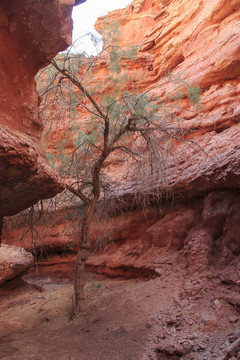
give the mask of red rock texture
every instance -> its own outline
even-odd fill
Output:
[[[198,109],[188,106],[187,102],[182,104],[189,109],[175,111],[176,115],[181,117],[180,127],[191,134],[190,138],[195,144],[177,144],[173,156],[169,156],[165,177],[160,181],[158,166],[155,167],[155,173],[152,179],[143,186],[143,182],[137,187],[144,191],[158,189],[174,192],[174,198],[185,199],[200,195],[217,188],[228,187],[239,187],[240,172],[238,136],[239,132],[240,108],[239,100],[240,88],[240,39],[238,35],[240,28],[240,7],[239,2],[235,0],[229,1],[226,7],[221,0],[208,3],[204,3],[199,0],[194,0],[189,7],[189,1],[171,1],[137,0],[123,10],[117,10],[109,14],[107,18],[109,22],[119,21],[122,35],[121,42],[123,46],[140,43],[142,53],[145,57],[152,56],[151,68],[145,74],[143,81],[143,88],[148,82],[148,88],[162,82],[165,74],[171,71],[173,79],[179,76],[185,77],[189,84],[195,84],[202,88],[201,103]],[[177,84],[169,84],[162,86],[156,87],[152,93],[152,100],[160,104],[162,100],[166,98],[166,94],[181,90],[181,86]],[[121,178],[121,174],[128,171],[123,167],[117,175],[110,171],[111,175]],[[121,193],[131,192],[132,184],[128,183]],[[101,30],[104,19],[100,18],[96,24],[96,28]],[[146,179],[150,176],[146,173]]]
[[[130,204],[134,198],[136,191],[156,193],[165,192],[171,195],[171,201],[164,200],[158,209],[126,211],[108,220],[102,220],[100,228],[97,222],[93,225],[91,236],[98,250],[88,261],[88,267],[112,275],[142,275],[167,272],[169,267],[177,269],[178,264],[183,264],[186,271],[185,291],[191,295],[196,295],[203,285],[200,274],[217,271],[223,282],[233,282],[236,286],[240,268],[238,262],[240,251],[238,241],[240,213],[239,208],[240,160],[239,129],[240,105],[239,101],[240,87],[240,68],[239,61],[240,49],[239,26],[240,6],[238,2],[229,0],[227,6],[221,0],[205,3],[199,0],[194,0],[189,7],[189,1],[170,1],[136,0],[124,10],[111,12],[108,16],[109,22],[118,20],[121,26],[122,38],[122,46],[141,43],[141,53],[136,64],[142,68],[146,66],[141,85],[146,88],[160,81],[166,71],[172,71],[173,75],[182,74],[189,82],[202,86],[201,104],[198,109],[189,107],[188,111],[180,110],[175,113],[182,117],[181,128],[192,134],[188,139],[194,142],[187,144],[176,143],[172,155],[168,155],[166,168],[163,178],[161,164],[156,164],[154,173],[150,177],[147,168],[142,182],[135,186],[123,175],[129,172],[129,165],[124,164],[120,169],[114,161],[109,163],[106,168],[111,176],[125,181],[125,186],[116,193]],[[69,241],[73,228],[69,227],[69,219],[63,221],[52,229],[44,238],[46,244],[56,248]],[[151,97],[156,103],[165,98],[167,92],[177,90],[176,85],[155,88]],[[106,75],[104,59],[99,62],[99,70],[95,74],[95,80],[99,81]],[[5,224],[5,241],[16,241],[17,228],[14,237]],[[103,19],[99,18],[96,27],[101,30]],[[126,69],[134,74],[133,64]],[[71,248],[75,249],[75,239],[71,244]],[[29,249],[29,238],[25,244]]]
[[[11,1],[3,0],[0,5],[0,22],[1,26],[0,35],[0,85],[1,89],[0,104],[1,123],[0,136],[0,199],[1,203],[0,216],[15,214],[42,198],[48,198],[54,196],[64,188],[60,180],[48,166],[40,142],[42,123],[38,113],[39,100],[34,77],[40,68],[46,66],[57,53],[71,44],[71,31],[72,27],[71,12],[74,0],[47,1],[43,2],[30,0],[25,1],[15,0]]]
[[[164,74],[172,71],[172,78],[176,79],[180,76],[186,78],[188,83],[200,86],[202,90],[200,106],[197,108],[189,105],[188,101],[184,99],[181,104],[185,110],[177,109],[171,110],[182,119],[177,125],[187,133],[188,144],[174,143],[173,157],[170,153],[165,165],[165,174],[161,177],[162,169],[161,164],[156,164],[153,176],[146,169],[144,175],[145,181],[133,186],[132,180],[125,177],[132,165],[126,164],[121,164],[113,158],[106,165],[106,170],[113,179],[124,183],[123,189],[118,189],[118,194],[134,193],[138,191],[157,191],[173,193],[175,199],[184,199],[201,195],[211,190],[226,187],[239,187],[240,171],[239,143],[238,139],[240,112],[239,102],[240,86],[239,82],[240,74],[240,66],[239,59],[240,53],[239,28],[240,24],[239,19],[240,8],[238,2],[230,0],[228,6],[223,6],[220,0],[210,4],[205,4],[199,0],[195,0],[190,7],[188,2],[171,1],[137,0],[124,9],[114,11],[108,14],[107,18],[99,18],[95,27],[101,32],[107,22],[112,23],[119,21],[121,34],[120,43],[122,47],[139,44],[142,49],[137,59],[133,61],[122,60],[121,66],[130,78],[135,77],[134,86],[141,90],[155,88],[150,94],[153,101],[158,104],[166,100],[166,96],[182,89],[180,84],[174,83],[158,86],[164,79]],[[94,77],[91,86],[96,87],[99,82],[103,84],[107,74],[106,58],[99,58],[94,69]],[[89,127],[87,111],[80,110],[78,119]],[[55,129],[54,136],[64,131],[64,129]],[[53,148],[50,135],[49,149]]]
[[[176,201],[171,203],[163,202],[160,207],[149,207],[144,210],[139,209],[129,210],[114,216],[95,221],[91,228],[91,237],[93,245],[93,255],[87,260],[87,267],[95,272],[103,273],[109,276],[138,277],[160,276],[171,268],[175,272],[179,265],[185,269],[186,291],[190,294],[198,292],[202,285],[200,278],[216,272],[223,281],[237,284],[240,274],[240,267],[238,261],[240,250],[238,236],[240,229],[239,214],[240,196],[238,190],[231,189],[211,192],[203,197],[196,198],[182,203]],[[72,217],[72,209],[54,213],[45,213],[41,219],[36,219],[35,226],[26,233],[26,225],[27,217],[6,221],[4,229],[4,242],[21,246],[36,253],[41,256],[50,255],[47,261],[51,264],[69,261],[71,265],[77,250],[79,228],[77,217]],[[192,278],[198,278],[198,284],[192,285]],[[50,257],[56,253],[61,257]],[[23,230],[26,234],[22,240]],[[15,229],[13,229],[13,221],[15,221]]]
[[[22,248],[14,246],[2,245],[0,249],[0,284],[1,284],[19,275],[30,268],[33,265],[34,259],[31,253],[27,252]]]
[[[240,251],[238,236],[240,230],[239,219],[239,208],[240,196],[238,190],[222,190],[215,192],[211,192],[203,198],[198,198],[184,203],[162,204],[160,210],[149,209],[144,211],[137,210],[133,212],[128,212],[102,223],[97,229],[96,224],[92,237],[101,244],[101,235],[106,234],[106,239],[102,250],[90,257],[87,263],[91,267],[103,272],[114,276],[126,272],[141,269],[158,272],[169,264],[185,263],[186,273],[189,277],[200,274],[215,268],[222,269],[227,267],[232,262],[237,261]]]
[[[18,131],[11,131],[8,127],[2,126],[0,130],[1,141],[0,144],[1,171],[0,176],[0,190],[1,206],[0,215],[3,216],[15,214],[35,203],[41,198],[46,198],[54,196],[58,192],[62,191],[64,187],[59,178],[46,162],[43,151],[39,145],[30,137]]]

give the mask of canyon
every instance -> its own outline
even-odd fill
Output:
[[[240,146],[239,142],[240,118],[240,5],[238,0],[192,1],[191,6],[187,0],[135,0],[124,9],[111,12],[106,17],[97,19],[96,28],[101,34],[104,22],[120,24],[120,47],[139,44],[140,50],[135,61],[123,60],[122,66],[129,75],[138,74],[137,80],[143,91],[152,88],[151,99],[159,106],[169,93],[182,89],[177,83],[158,86],[170,72],[172,77],[183,76],[188,82],[201,88],[200,103],[196,106],[189,104],[187,98],[183,98],[183,107],[173,111],[181,120],[180,127],[189,134],[190,142],[176,142],[163,170],[160,164],[156,164],[152,173],[146,172],[141,183],[135,183],[126,176],[129,164],[109,160],[105,169],[109,176],[122,184],[109,201],[107,216],[95,219],[90,232],[93,253],[87,261],[86,269],[95,275],[102,285],[101,289],[93,288],[91,301],[87,295],[87,310],[78,320],[88,334],[81,335],[86,343],[81,359],[195,359],[240,359],[239,331],[240,223]],[[31,227],[29,210],[18,213],[39,200],[52,197],[64,190],[64,182],[48,165],[40,142],[42,126],[38,113],[39,100],[35,87],[34,77],[39,69],[46,65],[60,51],[70,44],[71,23],[69,15],[74,1],[46,2],[48,18],[44,18],[46,9],[38,1],[33,3],[29,0],[23,9],[16,0],[10,6],[6,1],[1,3],[3,24],[0,36],[9,48],[2,48],[0,64],[3,89],[2,93],[0,142],[1,166],[1,202],[0,217],[4,217],[2,240],[7,245],[20,246],[38,257],[39,277],[33,271],[24,276],[29,282],[21,287],[33,296],[40,309],[44,308],[44,319],[48,319],[55,305],[49,300],[49,308],[41,302],[39,291],[43,291],[43,298],[52,298],[52,283],[44,283],[49,275],[55,285],[71,276],[78,246],[78,213],[73,204],[53,210],[48,204],[42,217],[34,210],[35,227]],[[127,342],[127,353],[121,347],[126,339],[126,335],[141,327],[145,323],[142,330],[144,346]],[[102,340],[111,345],[107,352],[100,346],[101,355],[94,349],[90,351],[91,341],[88,330],[98,337],[97,330],[101,334]],[[100,59],[93,80],[93,87],[107,76],[105,59]],[[132,326],[123,315],[123,323],[113,314],[106,311],[105,301],[111,308],[111,295],[115,300],[117,313],[128,313]],[[53,127],[48,144],[49,151],[55,147],[50,138],[59,139],[67,123],[64,119],[62,124]],[[8,324],[10,337],[20,352],[14,332],[20,330],[13,320]],[[63,288],[58,288],[57,304],[63,298],[67,307],[70,300],[62,294],[71,287],[68,282]],[[45,326],[51,334],[59,324],[55,319]],[[15,13],[18,5],[27,20],[20,24],[21,20]],[[137,203],[136,194],[148,200],[143,208]],[[106,327],[112,318],[115,327],[106,335]],[[100,312],[93,316],[96,303],[108,320],[103,319]],[[88,115],[81,110],[78,121],[86,121]],[[70,358],[78,359],[76,342]],[[70,339],[72,334],[64,317],[64,325]],[[68,359],[59,350],[57,359]],[[12,62],[6,62],[6,54],[11,54]],[[26,352],[21,349],[21,357],[26,359]],[[151,194],[157,195],[157,201],[151,199]],[[92,287],[88,277],[86,288]],[[117,337],[120,342],[120,349],[115,343]],[[53,15],[55,26],[50,27]],[[17,309],[19,303],[11,300]],[[9,292],[10,299],[16,288]],[[36,17],[46,20],[36,22]]]
[[[171,71],[173,78],[183,73],[191,84],[198,84],[202,90],[200,103],[196,108],[183,99],[183,107],[173,111],[181,118],[180,128],[190,133],[190,142],[177,142],[172,154],[168,154],[166,169],[162,168],[160,163],[155,165],[152,174],[145,173],[144,181],[139,184],[134,183],[126,177],[129,165],[110,160],[106,165],[106,173],[123,184],[116,191],[116,199],[127,199],[123,215],[117,215],[120,219],[116,228],[114,217],[109,213],[109,219],[103,220],[102,228],[112,229],[113,235],[105,235],[113,240],[114,248],[117,238],[124,245],[118,249],[118,260],[122,267],[141,262],[141,257],[126,261],[124,246],[130,247],[128,239],[139,238],[136,230],[131,231],[131,218],[133,229],[137,228],[136,223],[144,224],[143,230],[147,232],[137,241],[139,248],[137,252],[144,253],[141,249],[150,235],[156,231],[155,241],[149,246],[155,254],[155,246],[162,250],[162,243],[176,243],[175,237],[182,240],[175,247],[179,249],[194,227],[201,227],[210,235],[212,244],[219,239],[233,254],[238,255],[238,241],[236,235],[239,229],[237,208],[240,164],[240,149],[238,140],[240,111],[238,98],[240,90],[239,79],[240,74],[239,57],[239,4],[235,1],[230,1],[228,9],[222,10],[219,2],[211,5],[197,1],[190,7],[173,1],[168,3],[147,0],[134,1],[124,9],[111,12],[107,15],[107,22],[112,25],[117,20],[120,25],[120,44],[122,48],[140,43],[140,51],[134,60],[124,60],[121,65],[125,71],[138,81],[141,89],[149,89],[154,85],[151,98],[157,104],[164,100],[167,92],[172,92],[179,88],[179,84],[168,84],[164,86],[154,86],[162,81],[163,74]],[[69,205],[64,214],[61,210],[52,215],[50,226],[43,223],[35,224],[43,245],[58,249],[62,246],[76,250],[73,238],[71,225],[74,212]],[[24,215],[19,214],[19,219],[6,219],[4,238],[7,244],[19,243],[18,229],[24,230]],[[153,210],[150,205],[144,218],[144,211],[134,204],[135,193],[161,194],[162,198],[160,207],[153,203]],[[52,122],[47,148],[50,152],[56,144],[52,140],[61,141],[61,132],[69,125],[67,120]],[[96,66],[93,81],[93,87],[107,75],[106,59],[101,57]],[[170,241],[164,229],[172,229],[174,222],[181,224],[182,228],[178,235],[170,235]],[[222,219],[221,229],[211,230],[207,225],[214,216]],[[103,261],[100,254],[93,256],[89,263],[95,266],[110,261],[111,255]],[[91,238],[94,243],[102,231],[96,223],[93,227]],[[86,111],[79,109],[79,121],[85,121],[89,127]],[[100,17],[96,23],[96,29],[101,32],[106,20]],[[31,250],[30,241],[26,235],[24,247]],[[211,210],[205,210],[205,205],[211,197]],[[154,259],[149,259],[148,267],[153,268]],[[179,220],[181,211],[186,221]],[[150,230],[154,224],[158,224],[155,230]],[[54,221],[62,224],[54,226]],[[167,232],[177,234],[177,230]],[[182,61],[174,60],[175,56]],[[152,211],[156,216],[150,215]]]

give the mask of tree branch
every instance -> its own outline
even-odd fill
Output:
[[[60,68],[54,60],[51,61],[53,62],[51,62],[56,69],[74,84],[82,93],[86,95],[86,96],[90,101],[93,105],[97,111],[103,119],[106,119],[106,116],[98,105],[97,103],[91,95],[83,85],[67,70],[63,69]]]
[[[78,197],[83,201],[85,205],[88,205],[90,203],[90,199],[89,199],[83,194],[81,190],[77,190],[71,186],[67,184],[65,184],[66,188],[71,192]]]

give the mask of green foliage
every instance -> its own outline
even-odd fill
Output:
[[[109,24],[106,19],[102,30],[104,49],[100,56],[88,58],[81,54],[61,53],[55,59],[57,65],[72,75],[73,78],[86,88],[101,110],[107,117],[110,123],[109,136],[111,141],[118,132],[127,125],[132,115],[135,119],[131,124],[131,128],[122,134],[116,143],[116,147],[125,149],[123,157],[128,155],[132,152],[131,156],[135,159],[140,158],[143,151],[152,152],[156,158],[158,150],[149,141],[155,137],[156,144],[160,138],[153,132],[145,132],[143,137],[146,144],[145,148],[141,147],[137,149],[132,140],[135,128],[146,129],[151,126],[160,132],[164,129],[163,133],[171,136],[173,126],[169,126],[170,122],[178,123],[182,119],[175,114],[172,108],[181,109],[181,99],[188,97],[189,101],[195,104],[199,102],[201,90],[198,86],[190,86],[180,75],[173,77],[172,73],[167,73],[165,78],[156,87],[164,87],[168,84],[172,84],[172,91],[164,94],[163,99],[151,99],[151,88],[142,94],[140,86],[142,79],[143,73],[139,72],[132,73],[125,70],[130,62],[136,62],[138,54],[138,45],[123,49],[119,44],[120,38],[119,23]],[[81,185],[84,193],[88,195],[91,193],[93,167],[102,151],[105,125],[104,117],[100,116],[94,105],[84,91],[79,91],[76,86],[52,65],[47,67],[44,73],[44,84],[51,84],[47,91],[43,85],[39,86],[44,93],[45,101],[49,104],[46,97],[53,98],[47,108],[47,112],[55,119],[57,113],[60,125],[63,117],[69,121],[69,125],[64,127],[65,129],[60,141],[51,142],[53,148],[50,152],[47,145],[51,131],[46,131],[44,140],[49,164],[55,168],[61,176],[70,176],[76,183]],[[100,66],[108,70],[104,82],[98,82],[94,79]],[[101,181],[102,188],[107,189],[111,179],[107,179],[103,170]],[[88,112],[87,118],[81,124],[81,116],[79,111]],[[139,129],[139,134],[143,134]]]
[[[46,153],[46,157],[49,164],[53,167],[54,165],[54,161],[55,159],[53,154],[51,153]]]
[[[102,32],[101,30],[103,43],[103,48],[105,48],[109,46],[113,46],[117,44],[119,44],[121,34],[120,33],[120,24],[118,21],[112,22],[114,23],[109,23],[107,17],[105,17],[103,21]]]
[[[187,95],[190,102],[194,104],[198,104],[200,102],[201,88],[198,86],[188,86],[187,89]]]

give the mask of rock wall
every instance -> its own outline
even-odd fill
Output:
[[[42,199],[52,197],[64,189],[63,183],[47,164],[40,142],[42,127],[42,122],[39,117],[38,110],[40,100],[37,92],[34,78],[39,69],[47,65],[56,54],[71,44],[71,36],[72,26],[71,13],[74,0],[35,1],[31,0],[24,1],[18,0],[9,1],[3,0],[0,5],[0,83],[1,90],[0,101],[0,198],[1,205],[0,210],[0,217],[15,214]]]
[[[118,213],[113,216],[96,219],[91,228],[90,235],[93,246],[93,255],[87,260],[87,268],[95,272],[105,274],[111,277],[148,277],[165,275],[171,271],[180,271],[185,280],[186,291],[192,294],[199,291],[206,276],[217,276],[224,283],[233,284],[237,287],[240,274],[240,266],[239,262],[240,248],[238,236],[240,229],[239,214],[240,194],[238,189],[222,189],[208,193],[204,196],[194,198],[184,202],[164,202],[159,206],[148,206],[143,210],[137,208]],[[13,220],[5,221],[4,240],[7,244],[21,246],[37,255],[42,265],[69,263],[70,269],[74,261],[78,246],[79,221],[77,212],[74,208],[50,214],[46,212],[40,219],[36,214],[34,228],[26,228],[27,216],[20,215]]]
[[[156,166],[155,173],[151,179],[150,189],[154,192],[160,187],[172,192],[175,203],[162,205],[162,216],[156,217],[153,226],[149,220],[142,221],[140,214],[138,226],[134,226],[136,220],[130,221],[128,236],[115,236],[119,241],[109,244],[106,250],[98,253],[89,259],[88,264],[94,268],[98,265],[105,271],[110,273],[117,269],[123,272],[135,266],[146,270],[159,268],[160,273],[168,271],[172,264],[183,263],[189,276],[195,274],[199,275],[213,267],[221,269],[225,268],[223,277],[229,272],[229,282],[233,281],[235,270],[238,274],[238,226],[240,218],[239,205],[240,165],[239,158],[240,104],[239,100],[240,88],[240,39],[238,35],[240,30],[240,5],[238,1],[230,1],[226,4],[219,0],[210,3],[196,0],[190,5],[188,1],[159,1],[144,0],[134,2],[121,14],[116,11],[109,15],[109,22],[119,18],[123,34],[123,45],[137,39],[141,42],[142,54],[154,56],[154,61],[146,76],[150,84],[156,84],[161,81],[166,73],[172,71],[172,77],[183,74],[190,83],[199,85],[202,89],[201,106],[198,110],[180,111],[176,114],[182,116],[181,127],[192,132],[192,139],[198,146],[188,146],[178,143],[173,157],[168,158],[168,172],[163,182],[159,179],[161,175]],[[162,89],[157,87],[152,99],[157,102],[164,97],[166,91],[177,90],[173,88]],[[150,224],[132,239],[133,229],[141,229],[144,223]],[[131,183],[124,191],[131,195]],[[141,185],[143,191],[149,191],[149,184],[144,190],[143,181]],[[97,22],[97,28],[101,27],[101,19]]]
[[[128,213],[124,214],[121,231],[114,231],[120,226],[118,221],[112,222],[113,234],[109,237],[115,240],[102,251],[97,253],[88,260],[89,266],[95,268],[99,265],[106,272],[118,271],[123,273],[134,267],[141,269],[155,269],[163,263],[173,263],[171,256],[177,256],[176,263],[184,261],[189,274],[209,269],[210,264],[220,260],[226,265],[237,260],[239,254],[238,243],[238,225],[240,218],[239,208],[240,160],[239,132],[240,108],[239,96],[240,92],[240,3],[235,0],[225,2],[217,0],[210,3],[198,0],[192,2],[172,0],[170,1],[136,0],[122,11],[114,11],[107,16],[109,22],[119,21],[122,35],[121,42],[122,46],[141,43],[141,53],[146,59],[151,59],[151,64],[145,73],[143,81],[144,86],[148,81],[148,88],[162,82],[166,73],[172,72],[172,78],[182,75],[192,84],[199,85],[202,90],[200,107],[196,109],[189,107],[188,111],[178,110],[175,114],[181,116],[181,127],[191,133],[192,145],[177,144],[173,156],[168,157],[168,166],[164,179],[161,179],[161,170],[156,164],[155,171],[146,183],[144,178],[137,190],[156,192],[160,189],[172,194],[174,200],[161,205],[162,214],[144,216],[145,212]],[[152,96],[153,101],[161,103],[167,93],[179,90],[178,86],[173,85],[166,87],[156,87]],[[117,193],[125,199],[133,198],[135,190],[130,182]],[[96,22],[96,28],[101,31],[103,17]],[[115,168],[110,165],[109,170],[114,177]],[[123,168],[125,174],[127,169]]]
[[[120,21],[122,35],[121,42],[123,46],[136,43],[141,43],[141,52],[146,60],[151,56],[152,62],[144,76],[143,84],[148,83],[148,89],[152,85],[157,86],[152,93],[152,100],[159,104],[166,99],[166,94],[181,90],[181,86],[177,84],[166,85],[157,87],[164,80],[164,76],[171,71],[173,80],[179,76],[186,78],[189,84],[195,84],[202,88],[200,108],[189,107],[185,101],[187,110],[178,110],[174,113],[181,118],[181,128],[192,134],[191,138],[197,146],[188,146],[180,143],[176,145],[176,150],[173,157],[169,156],[169,171],[162,184],[159,180],[159,172],[156,165],[154,177],[147,186],[169,190],[173,192],[175,198],[184,199],[201,195],[216,188],[229,187],[239,187],[240,171],[238,134],[240,129],[240,105],[239,101],[240,87],[240,39],[238,35],[240,30],[240,5],[238,1],[232,0],[226,4],[219,0],[209,3],[198,0],[194,0],[189,7],[189,1],[170,1],[136,0],[123,11],[116,10],[108,15],[108,22]],[[95,27],[101,31],[104,19],[99,18]],[[130,192],[133,184],[128,184],[123,192]],[[147,190],[141,182],[141,190]]]
[[[187,277],[198,276],[212,270],[221,271],[238,260],[240,252],[238,234],[240,230],[239,219],[239,213],[240,195],[238,190],[219,190],[183,203],[176,202],[162,204],[161,209],[148,208],[144,211],[136,210],[122,214],[112,219],[104,221],[99,228],[92,229],[92,238],[100,243],[102,234],[102,249],[89,258],[87,262],[89,267],[112,276],[138,274],[151,274],[155,273],[159,275],[180,264],[184,264],[185,271]],[[229,272],[229,279],[236,283],[240,269],[238,265],[233,273]]]
[[[173,76],[184,75],[190,83],[202,86],[201,105],[197,110],[190,107],[187,111],[179,110],[175,113],[181,117],[181,128],[191,133],[191,144],[176,143],[173,155],[168,157],[168,168],[162,182],[160,166],[156,165],[154,174],[134,189],[132,183],[126,182],[126,186],[118,191],[117,195],[130,203],[136,191],[156,193],[160,190],[172,194],[171,201],[163,200],[159,209],[154,206],[144,211],[140,209],[130,210],[125,209],[123,213],[107,220],[102,220],[102,228],[97,222],[93,225],[91,237],[96,244],[98,250],[88,261],[89,268],[98,268],[109,275],[144,274],[160,273],[181,263],[189,276],[196,274],[196,288],[202,285],[197,280],[201,272],[207,273],[214,266],[222,271],[222,280],[236,283],[239,272],[238,257],[240,252],[238,240],[240,213],[239,208],[240,158],[239,131],[240,109],[239,97],[240,93],[240,39],[238,35],[240,30],[240,6],[238,1],[230,0],[226,4],[219,0],[208,2],[194,0],[190,6],[187,0],[180,2],[176,0],[167,1],[135,0],[123,10],[109,13],[107,19],[111,22],[118,20],[121,26],[122,46],[141,43],[141,51],[137,65],[143,64],[144,74],[142,81],[142,89],[155,85],[162,80],[165,73],[171,71]],[[71,217],[68,208],[60,221],[58,214],[54,227],[48,234],[40,237],[45,239],[43,245],[58,249],[64,247],[71,252],[76,250],[77,232],[75,240],[72,236]],[[177,91],[176,85],[167,88],[156,87],[151,98],[157,103],[165,99],[167,91]],[[113,162],[106,167],[110,175],[123,178],[123,174],[128,171],[124,164],[117,172]],[[14,235],[5,224],[5,241],[16,241],[19,234],[17,225]],[[99,65],[99,73],[94,74],[97,82],[105,74]],[[103,19],[97,21],[96,28],[101,31]],[[31,238],[26,239],[25,247],[30,248]],[[127,71],[135,72],[130,63],[126,67]],[[195,291],[190,282],[188,292]]]

